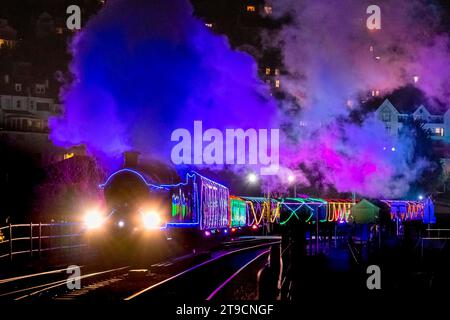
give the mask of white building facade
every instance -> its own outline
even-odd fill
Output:
[[[49,83],[45,81],[42,83],[26,83],[14,81],[8,75],[4,75],[0,81],[0,139],[4,142],[18,147],[34,155],[39,162],[46,164],[61,160],[64,156],[64,150],[55,146],[49,139],[49,126],[48,122],[50,117],[56,116],[62,112],[62,107],[49,93]]]
[[[432,139],[438,141],[450,143],[450,110],[448,110],[442,114],[433,114],[423,105],[418,106],[414,111],[408,112],[400,112],[387,98],[376,111],[376,114],[379,120],[383,122],[388,133],[394,136],[398,136],[404,122],[409,118],[420,120],[424,123],[424,128],[430,130]]]

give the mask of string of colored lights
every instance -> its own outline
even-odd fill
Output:
[[[336,200],[332,199],[334,200],[326,200],[327,202],[327,221],[330,222],[345,222],[347,223],[351,221],[351,207],[355,204],[350,200]]]
[[[398,219],[403,221],[406,220],[422,220],[424,216],[425,209],[425,205],[422,201],[399,200],[380,200],[389,206],[391,219]]]
[[[247,225],[258,225],[262,222],[267,221],[273,223],[279,219],[280,212],[279,211],[279,202],[274,199],[270,199],[270,206],[268,199],[263,197],[240,197],[245,200],[246,200],[248,208],[252,215],[254,219]],[[258,213],[260,214],[258,219]]]

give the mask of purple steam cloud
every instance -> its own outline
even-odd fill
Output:
[[[71,44],[73,59],[70,69],[76,79],[61,93],[66,110],[64,116],[51,121],[51,138],[57,144],[67,146],[85,143],[91,152],[114,166],[115,160],[120,158],[123,151],[134,149],[139,151],[145,156],[170,162],[170,151],[175,143],[170,141],[172,131],[178,128],[185,128],[192,131],[194,120],[202,120],[204,129],[215,128],[223,130],[227,128],[271,128],[273,114],[276,114],[276,103],[270,98],[269,90],[258,77],[256,62],[247,54],[231,50],[226,38],[212,33],[203,23],[192,16],[192,9],[186,0],[158,1],[136,0],[110,1],[101,12],[88,23]]]

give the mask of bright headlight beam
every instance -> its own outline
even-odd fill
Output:
[[[157,212],[153,211],[147,211],[149,212],[144,212],[142,216],[143,224],[145,229],[149,230],[153,229],[157,229],[161,227],[161,218],[159,214]]]
[[[101,227],[104,221],[104,217],[103,216],[100,212],[93,210],[87,212],[84,218],[84,223],[88,229],[96,229]]]

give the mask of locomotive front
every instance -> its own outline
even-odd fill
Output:
[[[85,218],[85,223],[88,228],[93,229],[101,229],[123,234],[131,234],[154,231],[164,227],[167,215],[171,207],[167,204],[168,190],[147,182],[146,178],[139,172],[129,169],[123,169],[112,174],[102,186],[106,203],[106,210],[107,214],[103,215],[97,212],[88,213]]]

